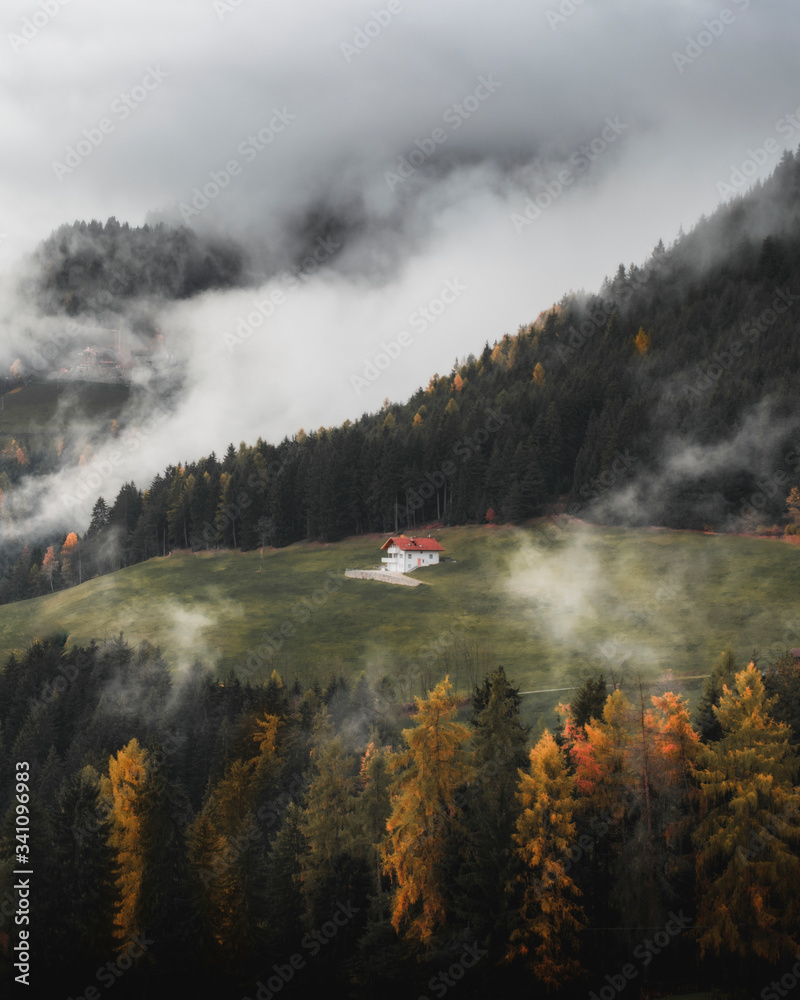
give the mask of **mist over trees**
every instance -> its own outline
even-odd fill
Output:
[[[62,226],[41,243],[33,255],[34,275],[26,289],[43,313],[73,316],[96,314],[104,309],[120,311],[132,300],[152,298],[170,300],[187,298],[208,289],[236,287],[244,281],[245,258],[242,248],[227,239],[202,237],[186,226],[175,227],[160,223],[134,228],[111,217],[106,223],[78,221]]]
[[[450,525],[484,521],[490,509],[496,521],[515,521],[538,515],[558,502],[569,513],[598,522],[697,529],[794,532],[798,515],[786,499],[800,487],[800,339],[797,335],[800,276],[800,159],[787,152],[771,179],[725,204],[667,250],[661,243],[642,267],[621,265],[597,295],[570,294],[525,327],[459,362],[446,374],[436,374],[405,403],[392,403],[338,427],[303,430],[279,443],[231,444],[225,455],[176,461],[148,484],[126,483],[115,497],[98,498],[89,530],[80,539],[83,579],[178,548],[282,546],[301,539],[333,541],[352,534],[410,529],[435,521]],[[33,539],[27,548],[2,546],[0,601],[16,600],[72,582],[69,573],[41,575],[48,545],[57,557],[65,539]],[[7,441],[0,457],[0,489],[7,489],[42,462],[16,441]],[[196,246],[196,238],[158,227],[137,232],[142,242],[179,239]],[[91,241],[128,244],[112,223],[92,234]],[[59,256],[55,236],[45,254]],[[13,520],[16,511],[9,501],[2,512]]]

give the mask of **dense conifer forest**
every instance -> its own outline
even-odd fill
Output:
[[[717,986],[754,995],[792,967],[799,946],[800,800],[796,785],[800,736],[798,669],[790,657],[757,669],[727,650],[714,666],[695,718],[672,692],[649,697],[633,682],[611,691],[601,674],[586,681],[551,732],[534,735],[520,722],[518,689],[498,666],[459,703],[445,677],[409,711],[366,682],[336,676],[309,688],[275,673],[264,685],[217,679],[199,663],[172,677],[157,647],[130,648],[123,638],[67,650],[56,635],[8,658],[0,674],[2,770],[31,789],[23,811],[8,781],[0,788],[0,945],[7,956],[17,941],[15,872],[30,864],[32,949],[40,988],[49,974],[59,996],[92,996],[114,986],[116,996],[272,997],[295,991],[357,997],[480,995],[604,997],[631,982],[631,993]]]

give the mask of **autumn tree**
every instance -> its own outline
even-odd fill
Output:
[[[695,835],[698,899],[697,927],[701,956],[711,954],[739,956],[743,960],[757,957],[773,963],[795,954],[800,946],[800,797],[794,785],[800,763],[789,742],[789,727],[771,718],[771,706],[758,671],[752,663],[737,674],[733,687],[724,686],[719,706],[714,709],[723,734],[718,742],[702,749],[694,774],[699,786],[704,813]]]
[[[792,524],[796,525],[800,525],[800,489],[793,487],[786,499],[786,507],[791,520]]]
[[[426,698],[416,698],[417,708],[415,726],[402,732],[406,748],[391,757],[392,772],[397,776],[392,791],[392,811],[387,824],[388,836],[383,846],[383,869],[393,880],[392,924],[397,932],[404,928],[408,938],[428,944],[437,928],[446,924],[451,904],[451,889],[445,878],[448,844],[463,813],[456,793],[471,777],[471,768],[465,748],[470,736],[467,726],[455,720],[457,705],[449,679],[445,678]]]
[[[118,871],[117,889],[121,902],[115,921],[115,934],[119,947],[123,947],[144,929],[136,924],[135,914],[141,888],[142,870],[141,843],[139,833],[138,800],[145,781],[148,756],[147,752],[135,738],[110,758],[108,786],[105,790],[112,800],[111,816],[112,822],[110,841],[116,853],[116,862]]]
[[[651,336],[641,327],[640,327],[634,341],[635,348],[638,354],[643,355],[649,352],[651,344]]]
[[[610,900],[622,927],[655,926],[666,917],[666,901],[675,895],[671,879],[679,879],[683,870],[685,845],[680,838],[689,808],[688,775],[697,753],[698,738],[691,726],[685,701],[671,694],[648,700],[653,707],[647,707],[641,683],[634,703],[617,690],[607,698],[602,719],[590,721],[570,732],[571,752],[576,763],[576,781],[579,792],[587,797],[587,804],[596,825],[602,823],[608,831],[599,842],[593,865],[593,898]],[[629,945],[633,932],[625,931]]]
[[[119,949],[123,952],[137,935],[151,935],[156,943],[148,952],[146,962],[152,963],[157,955],[180,957],[189,913],[186,874],[183,866],[186,852],[184,833],[188,818],[188,804],[178,790],[167,780],[163,762],[163,751],[157,747],[150,754],[135,738],[110,758],[107,791],[111,798],[111,845],[115,849],[118,872],[117,887],[122,902],[115,921],[115,934]]]
[[[42,575],[48,583],[52,594],[54,589],[53,584],[53,577],[58,568],[58,563],[53,546],[48,546],[42,564]]]
[[[564,755],[547,729],[544,733],[530,753],[530,772],[519,770],[519,800],[522,808],[513,837],[517,852],[524,866],[524,873],[517,878],[523,890],[518,923],[511,935],[506,959],[523,958],[535,977],[550,991],[558,988],[581,972],[577,958],[579,933],[587,924],[580,902],[581,891],[566,871],[565,863],[577,838],[575,780],[568,772]]]
[[[61,549],[61,567],[62,575],[73,584],[82,583],[82,573],[80,549],[78,538],[75,532],[70,532],[66,537]]]

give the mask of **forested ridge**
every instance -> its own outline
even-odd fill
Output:
[[[771,179],[725,204],[667,249],[660,243],[644,266],[621,266],[597,294],[571,293],[524,328],[458,363],[447,374],[436,374],[405,403],[391,403],[337,427],[302,430],[280,442],[231,445],[224,456],[180,456],[149,484],[126,483],[115,498],[98,498],[88,532],[71,536],[63,559],[65,538],[22,542],[5,552],[0,600],[16,600],[78,581],[74,567],[81,552],[81,579],[179,548],[282,546],[300,539],[336,540],[348,535],[417,527],[435,520],[453,524],[485,521],[488,511],[500,522],[534,517],[560,499],[571,513],[605,522],[720,530],[793,529],[798,515],[786,506],[791,489],[799,486],[800,339],[797,335],[800,280],[800,158],[787,152]],[[18,442],[6,442],[1,459],[0,488],[7,489],[37,466],[35,455],[19,454]],[[45,557],[55,569],[42,578]],[[686,453],[697,456],[694,462],[675,460]]]
[[[175,227],[160,223],[134,228],[111,217],[106,223],[78,221],[60,227],[39,245],[33,257],[33,275],[25,289],[45,314],[96,315],[104,310],[121,311],[130,300],[151,298],[168,300],[188,298],[210,288],[225,288],[240,285],[245,281],[246,262],[244,252],[233,241],[203,238],[186,226]]]
[[[15,829],[14,784],[0,785],[0,930],[14,941],[21,926],[11,919],[15,867],[24,853],[31,866],[32,983],[57,985],[59,995],[78,997],[90,986],[115,987],[119,996],[267,997],[301,985],[303,994],[330,985],[349,996],[441,996],[456,983],[462,995],[586,995],[620,976],[636,990],[694,985],[757,989],[790,966],[799,947],[800,799],[796,786],[799,734],[797,667],[790,657],[758,669],[726,651],[715,665],[695,719],[682,698],[669,692],[648,697],[633,680],[611,692],[600,675],[583,683],[553,730],[534,738],[519,719],[519,691],[498,667],[459,702],[445,677],[407,715],[385,689],[337,676],[308,688],[277,676],[262,684],[216,679],[200,663],[172,677],[157,647],[132,648],[121,638],[66,651],[63,637],[44,640],[9,658],[0,673],[1,771],[30,787],[26,830]]]

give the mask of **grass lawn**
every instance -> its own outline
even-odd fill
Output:
[[[675,683],[669,678],[706,673],[725,645],[732,642],[741,662],[759,650],[764,659],[800,642],[800,549],[782,543],[751,538],[653,530],[627,530],[576,526],[556,531],[545,522],[520,528],[475,526],[444,529],[436,533],[451,560],[419,572],[426,585],[414,588],[343,578],[345,568],[368,568],[379,563],[381,536],[367,536],[329,545],[301,544],[263,553],[263,566],[258,552],[174,553],[53,595],[0,607],[0,658],[38,636],[63,629],[74,644],[123,632],[132,643],[145,639],[161,645],[176,670],[199,657],[223,674],[232,668],[247,676],[264,677],[276,666],[284,677],[327,678],[333,671],[393,677],[399,697],[408,697],[448,670],[458,689],[468,689],[470,659],[477,660],[480,672],[501,662],[522,691],[567,687],[600,670],[631,690],[639,674],[648,683],[658,681],[696,697],[703,680]],[[526,717],[535,722],[569,693],[550,692],[525,696]]]
[[[66,418],[64,409],[91,417],[103,416],[110,420],[120,414],[130,395],[130,387],[93,383],[81,383],[63,384],[60,388],[53,382],[33,382],[5,394],[0,412],[0,438],[9,437],[22,438],[33,432],[63,435]]]

